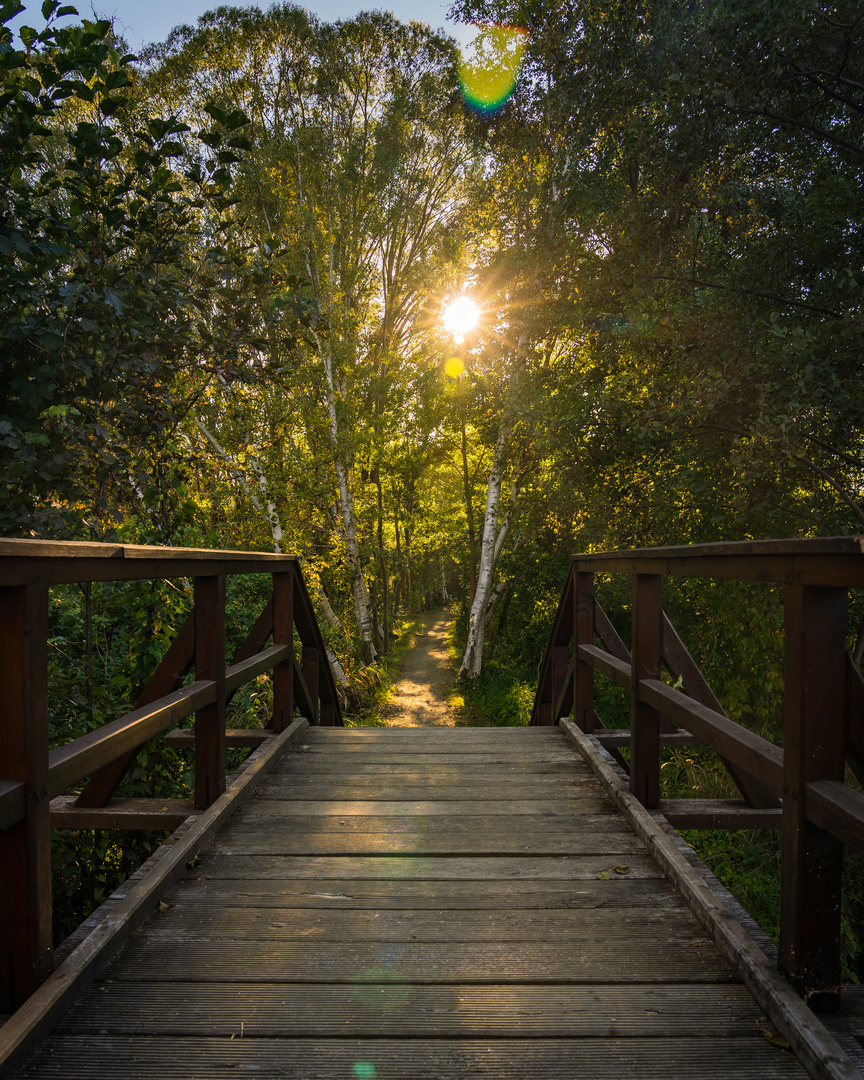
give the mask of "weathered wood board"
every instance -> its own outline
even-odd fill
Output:
[[[241,1075],[292,1080],[357,1078],[570,1080],[574,1077],[703,1080],[799,1080],[807,1074],[793,1057],[768,1041],[759,1009],[558,729],[310,729],[279,762],[248,803],[197,858],[100,979],[90,985],[42,1049],[18,1076],[39,1080],[189,1080]]]

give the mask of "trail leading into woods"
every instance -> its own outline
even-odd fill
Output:
[[[455,674],[447,653],[446,634],[450,621],[449,612],[436,610],[427,615],[423,634],[416,636],[414,646],[407,655],[400,678],[395,688],[395,699],[387,715],[388,726],[455,726],[455,711],[447,704],[447,697],[455,682]]]

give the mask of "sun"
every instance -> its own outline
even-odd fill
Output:
[[[443,322],[445,327],[454,337],[461,339],[477,325],[480,314],[478,307],[469,297],[463,295],[456,298],[445,307],[443,315]]]

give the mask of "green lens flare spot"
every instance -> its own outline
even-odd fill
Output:
[[[352,1073],[356,1080],[374,1080],[377,1074],[374,1064],[370,1062],[355,1062],[352,1068]]]
[[[521,27],[497,26],[481,26],[473,44],[473,55],[469,58],[461,57],[458,71],[460,85],[466,104],[474,111],[484,115],[491,115],[500,110],[515,90],[521,71],[528,39],[528,31]]]
[[[398,971],[382,964],[366,969],[353,979],[353,992],[356,999],[366,1007],[382,1010],[388,1010],[401,1007],[407,1003],[411,995],[411,985]]]

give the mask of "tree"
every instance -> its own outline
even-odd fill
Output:
[[[136,512],[144,517],[143,532],[167,541],[194,510],[183,495],[186,475],[179,423],[217,369],[245,374],[248,351],[261,332],[256,293],[269,286],[271,271],[238,242],[231,216],[229,161],[243,153],[245,116],[211,111],[208,125],[195,132],[174,116],[155,116],[138,94],[132,56],[123,54],[107,20],[56,29],[50,19],[75,11],[45,0],[45,29],[21,28],[24,49],[14,49],[5,30],[1,54],[3,118],[0,130],[0,286],[6,301],[0,314],[3,351],[0,427],[0,465],[7,491],[0,516],[3,531],[79,535],[83,524],[96,536]],[[6,3],[4,22],[22,8]]]
[[[256,237],[272,236],[286,249],[295,272],[306,276],[313,323],[293,353],[271,347],[271,360],[285,372],[273,390],[291,393],[293,406],[305,425],[305,444],[330,472],[319,502],[323,518],[339,531],[350,575],[355,618],[367,664],[378,651],[364,567],[367,557],[358,505],[357,461],[368,461],[367,475],[384,476],[398,404],[422,413],[412,395],[424,381],[420,368],[430,365],[428,321],[441,287],[436,279],[459,252],[458,230],[465,225],[464,184],[475,162],[463,137],[452,44],[418,24],[405,26],[378,12],[327,27],[293,6],[275,6],[266,13],[224,8],[201,19],[198,29],[180,28],[151,57],[150,87],[170,100],[186,99],[193,113],[205,91],[242,106],[253,119],[255,153],[238,180]],[[382,584],[387,578],[383,538],[383,493],[380,500],[377,556]]]

